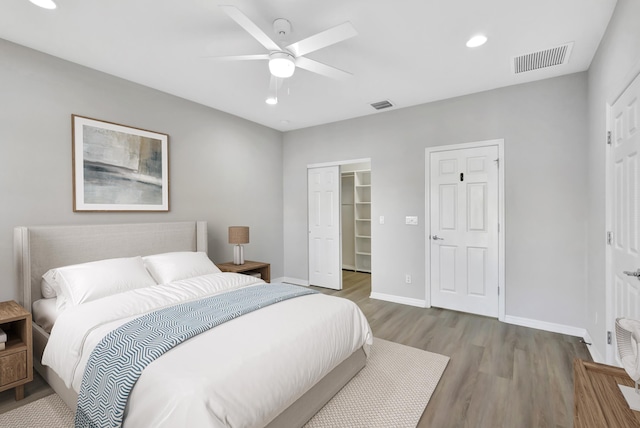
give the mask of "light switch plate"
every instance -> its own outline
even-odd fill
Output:
[[[379,219],[379,224],[385,224],[385,218],[384,216],[380,216]]]
[[[409,225],[418,225],[418,217],[416,216],[406,216],[405,221],[406,224]]]

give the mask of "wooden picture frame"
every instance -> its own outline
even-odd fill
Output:
[[[73,212],[121,212],[126,211],[169,212],[169,204],[168,135],[160,133],[76,115],[72,115]]]

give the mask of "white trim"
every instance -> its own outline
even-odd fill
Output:
[[[427,308],[425,300],[418,299],[386,294],[382,293],[373,292],[370,294],[370,298],[380,300],[396,303],[412,306],[423,308]]]
[[[371,158],[364,158],[360,159],[348,160],[340,161],[336,161],[320,163],[310,164],[307,165],[307,169],[312,168],[316,168],[332,166],[337,166],[349,164],[360,163],[371,162]]]
[[[613,258],[612,245],[605,244],[605,278],[604,282],[605,302],[605,310],[604,323],[605,331],[614,331],[614,324],[612,314],[614,313],[613,290],[611,281],[613,276],[612,265]],[[612,213],[613,193],[611,188],[613,185],[613,174],[611,166],[611,150],[612,144],[606,144],[605,152],[605,230],[601,239],[606,239],[607,230],[613,232],[613,217]],[[605,107],[606,115],[606,122],[604,139],[605,143],[608,135],[611,130],[611,118],[612,104],[607,103]],[[605,363],[614,362],[615,358],[613,346],[605,343]]]
[[[585,342],[587,342],[587,346],[588,349],[593,361],[600,363],[606,364],[606,362],[599,351],[597,347],[593,344],[593,340],[588,331],[585,331],[584,337],[583,337]]]
[[[307,280],[289,277],[282,277],[272,281],[273,282],[281,282],[288,283],[296,285],[305,286],[309,286],[309,281]]]
[[[499,250],[498,259],[498,284],[500,292],[498,297],[499,303],[499,312],[498,319],[504,322],[506,317],[506,275],[505,246],[506,229],[505,214],[505,170],[504,139],[496,139],[475,142],[429,147],[425,148],[425,286],[425,299],[426,307],[431,307],[430,256],[430,249],[431,247],[429,238],[430,230],[429,226],[430,222],[429,192],[430,186],[428,168],[430,168],[430,157],[431,153],[437,152],[481,147],[494,146],[498,147],[499,168],[498,169],[498,220],[500,228],[498,239]]]
[[[504,322],[511,324],[557,333],[578,337],[584,338],[587,333],[584,328],[570,326],[531,319],[507,315],[505,318]]]

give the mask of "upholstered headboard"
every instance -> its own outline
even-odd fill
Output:
[[[21,303],[26,308],[31,309],[31,304],[42,297],[41,290],[41,276],[51,268],[110,258],[140,256],[176,251],[200,251],[207,252],[207,223],[203,221],[182,222],[125,224],[21,227],[14,228],[14,258]]]

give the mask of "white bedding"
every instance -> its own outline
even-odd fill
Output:
[[[191,426],[206,427],[260,427],[268,423],[353,352],[364,345],[366,349],[372,342],[372,334],[365,317],[354,302],[321,294],[314,294],[295,298],[263,308],[216,327],[172,349],[147,367],[131,393],[123,427],[127,428]],[[160,308],[246,286],[253,286],[264,282],[250,276],[228,273],[216,273],[186,280],[134,290],[85,303],[62,313],[56,321],[43,356],[43,364],[51,367],[67,385],[79,392],[84,368],[91,351],[105,334],[135,317]]]
[[[33,302],[32,307],[33,318],[36,324],[43,328],[49,334],[55,322],[62,311],[57,309],[56,298],[46,298],[44,299],[40,299]]]

